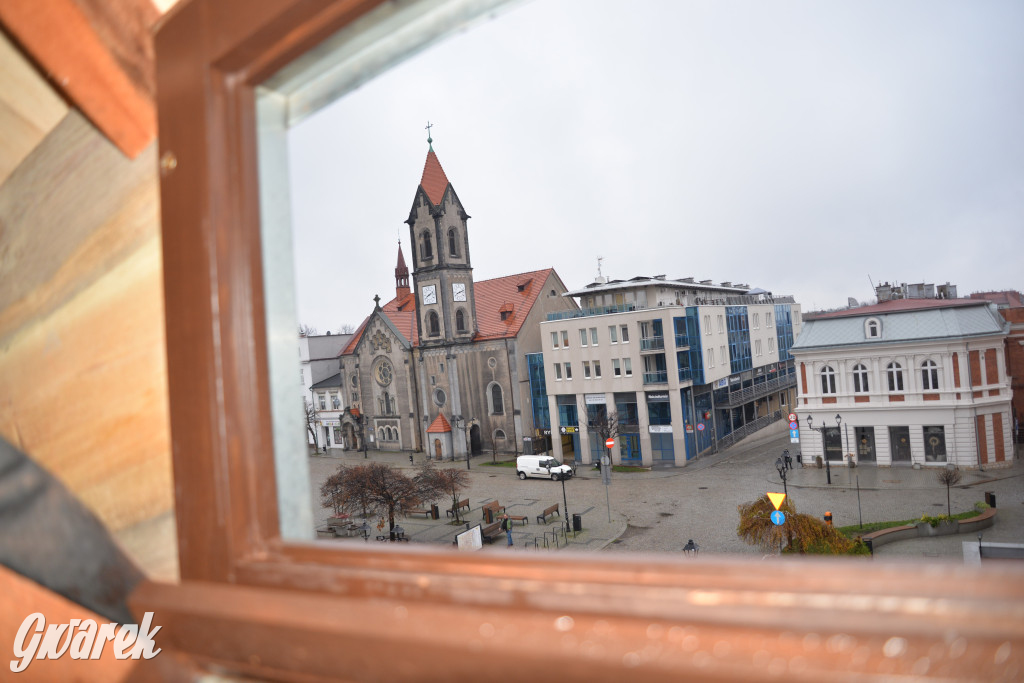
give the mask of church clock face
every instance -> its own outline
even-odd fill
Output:
[[[427,285],[422,288],[422,300],[424,305],[431,304],[436,304],[436,290],[434,285]]]
[[[462,302],[466,301],[466,285],[463,283],[453,283],[452,286],[453,296],[453,300],[458,302]]]
[[[393,369],[390,362],[386,360],[384,360],[375,367],[374,376],[377,383],[382,386],[387,386],[392,382],[393,376]]]

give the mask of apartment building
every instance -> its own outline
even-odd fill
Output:
[[[791,297],[773,297],[770,292],[725,282],[719,284],[687,278],[675,280],[657,276],[611,281],[601,278],[584,288],[564,295],[579,299],[581,309],[550,314],[541,327],[547,411],[534,411],[540,436],[552,435],[550,447],[556,457],[583,463],[595,463],[606,450],[598,425],[613,415],[618,433],[611,455],[614,464],[682,466],[700,454],[718,449],[783,417],[795,399],[795,371],[789,351],[800,328],[800,308]],[[537,412],[550,417],[544,425]]]

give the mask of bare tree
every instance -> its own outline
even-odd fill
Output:
[[[344,512],[357,513],[364,517],[368,515],[371,506],[369,501],[367,481],[369,474],[368,466],[364,465],[349,467],[342,465],[337,471],[326,479],[320,490],[322,507],[333,509],[336,516]]]
[[[377,515],[381,516],[380,528],[387,522],[390,536],[394,539],[395,516],[419,505],[424,501],[438,495],[432,483],[419,476],[411,479],[401,471],[387,464],[371,462],[367,464],[354,467],[341,466],[336,474],[337,479],[330,479],[321,487],[321,506],[333,508],[338,512],[360,511],[364,515]]]
[[[454,513],[456,523],[460,522],[458,505],[459,499],[459,494],[469,486],[469,475],[467,471],[459,468],[447,468],[439,469],[425,463],[421,468],[417,476],[426,490],[432,490],[438,493],[446,493],[452,497],[452,509]]]
[[[355,331],[355,326],[349,323],[345,323],[340,325],[338,329],[338,334],[353,334]]]
[[[298,330],[300,337],[314,336],[318,334],[317,330],[315,327],[303,324],[300,324]]]
[[[947,513],[951,518],[950,486],[959,484],[962,479],[962,474],[958,467],[950,465],[936,472],[936,477],[939,482],[947,487]]]
[[[602,449],[607,439],[617,439],[620,433],[619,417],[617,411],[613,409],[609,412],[605,406],[600,406],[596,414],[591,420],[588,416],[588,427],[590,431],[596,434]]]
[[[307,399],[303,398],[305,420],[308,432],[312,437],[316,452],[319,452],[318,436],[316,430],[316,409],[313,403]]]

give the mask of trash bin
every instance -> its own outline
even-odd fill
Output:
[[[802,461],[802,455],[801,453],[797,453],[796,458],[798,465],[803,466]]]
[[[829,526],[833,526],[833,516],[831,512],[832,511],[826,511],[824,518],[825,523]]]
[[[431,515],[433,520],[439,520],[439,509],[437,504],[431,504]]]
[[[573,531],[576,532],[582,531],[582,514],[572,514],[572,521]]]
[[[985,502],[992,508],[996,508],[996,498],[994,492],[985,492]]]
[[[484,508],[483,513],[484,521],[487,525],[493,523],[493,512],[491,508]]]

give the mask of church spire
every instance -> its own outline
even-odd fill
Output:
[[[398,242],[398,252],[397,263],[395,271],[396,285],[396,298],[400,299],[410,293],[409,282],[409,270],[405,262],[400,239]]]
[[[439,206],[443,198],[449,182],[440,164],[436,155],[431,146],[428,152],[420,184],[427,196],[430,202],[435,206]]]

